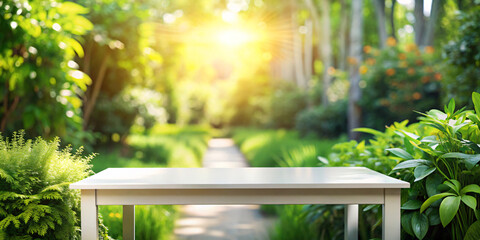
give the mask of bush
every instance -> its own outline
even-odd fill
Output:
[[[470,14],[463,13],[459,15],[459,19],[462,23],[458,31],[459,38],[455,41],[453,41],[446,46],[444,50],[444,55],[446,58],[446,66],[443,68],[446,74],[443,86],[446,94],[446,99],[455,98],[457,103],[462,106],[465,105],[472,106],[470,99],[470,93],[473,91],[480,91],[480,7],[472,7]]]
[[[80,239],[80,190],[69,190],[69,184],[86,178],[91,172],[89,163],[93,156],[83,157],[81,149],[72,155],[69,148],[59,150],[59,139],[48,142],[38,138],[34,140],[25,140],[23,132],[19,133],[14,133],[11,139],[0,136],[0,236],[9,239],[17,238],[26,239]]]
[[[364,110],[363,115],[363,125],[367,127],[378,129],[382,129],[396,121],[408,120],[412,122],[416,121],[417,114],[413,110],[423,112],[433,108],[440,107],[440,82],[443,76],[435,70],[436,58],[433,47],[427,46],[423,53],[413,44],[409,44],[404,47],[396,46],[395,39],[389,39],[390,46],[382,50],[373,49],[369,46],[364,47],[366,58],[365,62],[359,69],[362,76],[362,80],[359,85],[364,89],[362,98],[360,104]]]
[[[274,86],[273,92],[271,96],[271,110],[270,114],[271,122],[272,126],[276,128],[285,128],[289,129],[294,127],[295,123],[295,119],[297,115],[300,111],[306,107],[306,97],[305,93],[291,82],[282,82],[282,84],[278,84],[278,86]]]
[[[316,135],[319,137],[325,137],[327,138],[338,137],[341,135],[346,133],[347,125],[347,110],[346,102],[342,101],[340,102],[333,103],[327,106],[320,106],[310,109],[306,109],[299,113],[296,119],[295,127],[303,137],[310,134]]]

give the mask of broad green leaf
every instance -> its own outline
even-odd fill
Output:
[[[468,117],[470,120],[478,125],[480,125],[480,120],[478,116],[474,114],[470,113],[468,116]]]
[[[416,237],[421,240],[422,239],[423,239],[428,231],[429,225],[428,218],[426,215],[416,212],[415,212],[412,217],[411,223],[412,225],[412,229]]]
[[[480,220],[473,223],[473,224],[469,226],[465,235],[464,240],[476,240],[480,239]]]
[[[436,120],[446,120],[447,118],[447,114],[446,114],[441,111],[436,109],[432,109],[427,112],[427,116],[431,117]]]
[[[476,209],[477,202],[475,198],[469,195],[462,195],[461,198],[462,202],[466,204],[468,206],[474,210]]]
[[[460,194],[461,185],[459,181],[452,179],[453,180],[448,180],[444,182],[444,184],[451,188],[454,191],[458,194]]]
[[[414,235],[412,227],[412,221],[413,213],[409,213],[409,214],[402,215],[401,219],[401,223],[402,227],[409,235],[414,236]]]
[[[73,38],[68,38],[67,40],[68,46],[69,44],[72,48],[80,58],[82,58],[84,57],[84,53],[83,48],[80,43]]]
[[[448,106],[449,107],[445,106],[445,111],[447,114],[452,115],[454,113],[455,109],[455,102],[453,98],[449,101]]]
[[[422,202],[418,200],[414,199],[416,200],[410,200],[404,203],[401,207],[402,210],[416,210],[420,208],[422,204]]]
[[[426,165],[430,166],[432,164],[430,161],[422,159],[415,159],[413,160],[409,160],[401,162],[396,166],[392,169],[395,170],[408,168],[417,167],[423,165],[428,166]]]
[[[438,208],[428,208],[425,212],[425,213],[427,216],[428,217],[430,226],[435,226],[440,224],[441,223],[439,213]]]
[[[426,187],[427,195],[430,197],[439,193],[440,193],[437,188],[437,186],[441,184],[443,181],[442,177],[438,174],[432,174],[426,178]]]
[[[421,165],[421,166],[416,167],[414,171],[415,180],[414,181],[416,182],[421,180],[429,175],[435,171],[437,169],[434,167],[430,167],[425,165]]]
[[[479,116],[480,118],[480,94],[476,92],[472,92],[472,100],[474,105],[475,111],[478,117]]]
[[[397,156],[403,159],[408,160],[413,159],[413,156],[404,150],[399,148],[393,148],[389,149],[386,149],[386,151],[390,152],[396,156]]]
[[[477,193],[480,194],[480,186],[476,184],[472,184],[465,186],[460,192],[461,194],[465,194],[471,192]]]
[[[69,2],[68,1],[61,3],[61,4],[58,8],[59,13],[64,14],[85,14],[89,12],[88,8],[86,8],[80,5],[73,2]]]
[[[414,153],[414,148],[412,144],[408,138],[404,138],[404,142],[405,148],[407,152],[413,155]]]
[[[460,204],[461,198],[460,196],[449,196],[444,199],[440,205],[439,212],[442,225],[445,227],[449,224],[457,213]]]
[[[448,193],[449,192],[445,193],[441,193],[428,198],[422,205],[420,209],[420,212],[422,212],[427,208],[433,203],[438,200],[448,196],[456,196],[452,193]]]
[[[456,158],[463,159],[466,167],[467,167],[468,170],[471,170],[479,161],[480,163],[480,154],[467,154],[456,152],[450,152],[452,153],[447,153],[441,156],[444,158]]]
[[[375,136],[379,136],[384,135],[384,133],[377,130],[372,129],[368,128],[356,128],[352,131],[359,132],[368,133],[373,135]]]

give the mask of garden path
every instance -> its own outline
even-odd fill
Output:
[[[258,205],[189,205],[181,207],[181,216],[176,222],[175,235],[177,240],[241,240],[268,239],[268,231],[273,225],[274,219],[265,217],[260,213]],[[218,138],[209,140],[209,147],[203,159],[203,167],[216,168],[232,168],[249,167],[243,155],[231,139],[223,138]]]

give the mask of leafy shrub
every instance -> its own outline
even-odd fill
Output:
[[[273,87],[273,92],[271,95],[271,109],[270,113],[271,123],[275,128],[293,128],[295,124],[295,118],[300,111],[306,107],[306,94],[291,82],[283,82]]]
[[[440,101],[440,82],[443,76],[434,69],[436,62],[433,47],[427,46],[423,53],[413,44],[409,44],[404,47],[396,46],[395,39],[389,40],[390,46],[382,50],[373,49],[369,46],[365,46],[366,59],[364,64],[359,68],[363,78],[359,86],[363,88],[363,95],[360,103],[363,109],[363,125],[367,127],[378,129],[382,129],[396,121],[408,120],[414,122],[417,116],[413,110],[423,112],[431,108],[435,108],[439,107]]]
[[[0,87],[0,131],[12,133],[15,129],[25,129],[28,135],[59,136],[73,135],[82,128],[81,109],[81,96],[91,82],[90,78],[78,69],[78,64],[74,62],[75,55],[83,56],[83,49],[77,39],[94,27],[82,14],[88,13],[89,10],[73,2],[60,0],[62,1],[3,1],[0,5],[0,14],[3,18],[0,22]]]
[[[326,138],[338,137],[346,132],[347,126],[347,115],[346,108],[347,110],[346,102],[343,101],[339,102],[333,103],[327,106],[322,105],[311,109],[306,109],[302,111],[298,114],[296,119],[295,126],[299,133],[303,136],[311,134],[316,135],[319,137],[328,137]]]
[[[38,138],[34,140],[24,140],[24,132],[14,133],[11,139],[0,136],[0,234],[9,239],[15,238],[28,239],[80,239],[80,223],[79,219],[80,213],[80,191],[69,189],[69,184],[86,178],[91,172],[89,162],[93,156],[83,157],[80,150],[72,155],[69,148],[59,150],[59,139],[48,142]]]
[[[480,7],[472,7],[470,14],[463,13],[459,15],[458,20],[462,23],[458,30],[458,39],[448,44],[444,50],[444,55],[446,58],[446,63],[444,69],[446,77],[442,84],[446,94],[446,99],[455,98],[457,103],[461,106],[465,105],[472,106],[470,100],[470,93],[473,91],[480,91]]]

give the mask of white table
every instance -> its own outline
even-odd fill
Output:
[[[134,205],[140,205],[225,204],[346,204],[345,223],[345,239],[358,239],[358,204],[383,204],[383,239],[400,239],[401,227],[400,222],[401,188],[409,188],[409,183],[389,177],[363,167],[324,167],[320,168],[110,168],[69,186],[73,189],[81,189],[81,228],[83,240],[98,239],[98,205],[123,205],[123,236],[125,240],[134,239]]]

